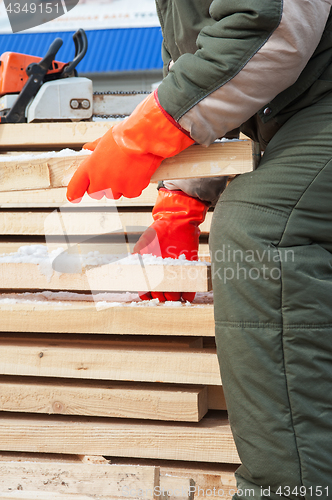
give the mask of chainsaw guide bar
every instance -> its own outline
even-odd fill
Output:
[[[146,98],[150,93],[149,91],[136,91],[117,91],[95,92],[93,94],[93,117],[104,119],[124,118],[130,115],[138,104]]]

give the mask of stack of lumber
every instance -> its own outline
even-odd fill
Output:
[[[90,456],[19,453],[4,452],[0,454],[0,494],[2,500],[66,500],[70,499],[75,500],[106,500],[142,498],[149,500],[161,498],[165,500],[192,500],[202,497],[203,492],[210,492],[221,498],[230,498],[234,491],[234,467],[228,467],[214,466],[207,464],[172,462],[145,460],[138,460],[132,464],[130,460],[116,459],[117,463],[99,456]]]
[[[93,455],[104,456],[117,466],[158,468],[162,476],[176,478],[167,480],[169,486],[177,484],[178,478],[195,481],[201,488],[196,497],[204,497],[204,489],[226,486],[224,498],[230,498],[229,489],[234,487],[233,472],[239,462],[228,421],[214,342],[213,304],[208,265],[145,265],[113,263],[84,269],[57,272],[54,267],[46,270],[39,261],[20,261],[16,256],[26,255],[32,245],[46,245],[49,253],[60,248],[79,256],[98,251],[101,256],[124,246],[129,254],[140,234],[152,223],[151,211],[156,198],[156,184],[151,183],[138,199],[105,200],[98,201],[85,197],[79,205],[69,205],[65,197],[66,183],[83,157],[64,155],[51,158],[27,159],[25,152],[59,151],[68,148],[79,150],[84,143],[95,140],[111,126],[110,122],[89,123],[1,125],[0,130],[0,389],[0,447],[8,481],[0,482],[1,498],[29,498],[9,484],[11,477],[8,454],[19,453],[58,454],[63,457]],[[201,162],[201,146],[193,146],[177,158],[166,160],[154,176],[153,180],[242,173],[252,168],[250,140],[217,144],[205,151]],[[193,304],[174,304],[140,303],[136,292],[148,290],[201,292]],[[200,258],[208,260],[208,236],[212,215],[210,211],[202,227]],[[90,494],[88,489],[74,492],[83,498]],[[34,495],[42,500],[52,497]],[[115,492],[110,498],[122,496]]]

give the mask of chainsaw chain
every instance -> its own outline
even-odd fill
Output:
[[[107,91],[101,92],[97,91],[92,94],[95,95],[143,95],[147,95],[151,93],[150,91]],[[130,115],[126,114],[109,114],[111,115],[103,114],[94,114],[93,117],[104,119],[108,119],[125,118]]]
[[[128,114],[112,114],[108,115],[104,114],[93,114],[92,116],[93,118],[108,119],[112,118],[113,119],[121,118],[125,118],[129,116]]]
[[[99,92],[97,91],[92,94],[94,95],[141,95],[145,94],[147,95],[151,93],[150,91],[109,91]]]

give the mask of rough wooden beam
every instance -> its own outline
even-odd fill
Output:
[[[195,349],[175,347],[152,347],[114,346],[106,337],[100,340],[81,336],[75,338],[59,338],[55,336],[45,336],[41,335],[35,339],[27,338],[25,334],[8,336],[6,333],[0,335],[0,375],[16,375],[48,377],[122,381],[158,382],[203,385],[221,385],[219,366],[215,349]]]
[[[110,461],[106,459],[106,458],[100,455],[76,455],[74,456],[78,457],[81,462],[85,464],[101,465],[110,464]]]
[[[71,236],[80,235],[93,236],[106,234],[114,232],[140,233],[152,224],[153,220],[151,212],[106,211],[84,211],[74,209],[69,211],[65,210],[49,212],[50,211],[0,211],[0,220],[1,234],[6,236],[15,235],[62,236],[65,243],[65,235]],[[200,225],[201,233],[209,233],[213,213],[208,211],[205,221]]]
[[[32,144],[34,149],[38,149],[67,148],[81,148],[85,143],[94,141],[108,131],[111,126],[117,123],[113,121],[91,122],[83,122],[67,123],[62,122],[30,124],[4,124],[0,130],[0,149],[8,150],[13,149],[23,149],[27,150],[31,149]]]
[[[240,463],[228,422],[221,414],[203,418],[200,423],[157,423],[139,420],[110,419],[82,417],[50,416],[26,416],[11,414],[3,414],[0,420],[0,450],[46,453],[84,454],[177,460],[228,463]]]
[[[83,455],[82,456],[78,455],[54,454],[32,453],[13,452],[7,451],[0,451],[0,466],[2,462],[13,462],[17,463],[22,462],[44,462],[49,463],[53,462],[70,463],[81,463]],[[110,463],[109,459],[106,463]]]
[[[66,188],[55,188],[53,189],[27,190],[18,191],[0,192],[0,208],[54,208],[66,206],[74,206],[68,203],[66,196]],[[111,200],[104,197],[102,200],[95,200],[85,194],[80,204],[80,208],[87,207],[117,207],[151,207],[155,204],[157,196],[157,188],[155,184],[150,184],[142,193],[139,197],[131,199],[122,197],[118,200]]]
[[[240,140],[212,144],[209,149],[195,144],[174,157],[166,159],[152,176],[151,181],[156,182],[164,180],[197,178],[198,177],[208,177],[225,176],[244,173],[252,170],[252,142],[248,140]],[[56,156],[46,159],[33,156],[29,160],[14,159],[10,156],[0,159],[0,191],[13,191],[29,189],[59,188],[67,186],[72,176],[84,159],[88,158],[90,154],[76,156]]]
[[[78,254],[86,254],[97,251],[101,254],[110,254],[110,248],[114,248],[117,244],[117,243],[98,243],[89,241],[87,242],[78,243],[76,247]],[[28,246],[34,243],[30,242],[32,241],[23,240],[21,241],[0,241],[0,256],[6,254],[15,253],[23,246]],[[208,243],[200,243],[199,246],[199,253],[198,251],[199,260],[206,262],[211,262]],[[49,252],[59,249],[59,243],[48,243],[47,246]],[[121,247],[123,250],[123,245],[118,242],[119,253],[121,253]],[[136,234],[136,238],[133,238],[135,242],[140,237]],[[135,246],[133,241],[132,246]]]
[[[77,500],[77,495],[84,490],[84,494],[89,494],[92,498],[96,493],[101,498],[107,500],[112,493],[117,493],[116,498],[123,498],[130,486],[142,490],[152,488],[151,484],[138,484],[143,475],[148,479],[148,470],[156,469],[155,494],[156,500],[159,496],[159,490],[166,492],[160,497],[166,500],[194,500],[195,483],[191,478],[182,475],[178,477],[174,474],[167,473],[160,475],[158,466],[152,465],[113,464],[105,458],[99,455],[63,455],[16,453],[5,452],[0,455],[0,491],[6,491],[6,487],[18,491],[28,491],[34,488],[36,491],[66,493],[74,495],[73,500]],[[94,466],[104,466],[110,464],[111,470]],[[139,475],[135,475],[135,469],[139,470]],[[15,489],[20,485],[24,490]],[[89,471],[86,464],[92,466]],[[123,476],[121,476],[121,466],[123,470]],[[85,465],[80,468],[79,463]],[[111,480],[111,488],[108,486]],[[3,470],[1,467],[3,461]]]
[[[171,477],[193,479],[195,483],[194,497],[201,500],[209,498],[215,498],[231,500],[236,490],[236,482],[234,474],[238,466],[232,464],[216,463],[203,463],[172,461],[126,458],[113,456],[108,458],[113,464],[150,466],[157,465],[160,467],[160,472],[161,482],[163,477]]]
[[[234,494],[234,488],[236,488],[236,483],[234,475],[237,465],[219,463],[212,463],[172,461],[132,458],[126,458],[115,456],[109,457],[106,459],[100,456],[96,456],[97,461],[90,462],[99,464],[108,463],[115,465],[149,467],[157,466],[160,470],[160,484],[162,489],[165,484],[166,477],[168,482],[168,478],[174,478],[177,485],[179,478],[190,481],[194,478],[195,486],[194,497],[204,500],[211,494],[209,490],[216,489],[216,497],[218,490],[220,493],[219,498],[230,500]],[[63,463],[77,463],[79,460],[89,464],[89,460],[85,461],[85,455],[81,456],[77,455],[62,455],[30,453],[24,453],[2,452],[0,455],[0,461],[11,462],[18,464],[28,462],[33,471],[33,462],[40,462],[52,465],[55,463],[63,467]]]
[[[0,191],[7,191],[39,188],[40,189],[52,187],[50,176],[51,172],[46,162],[25,162],[11,161],[9,156],[8,161],[0,161]]]
[[[145,384],[141,383],[131,384],[118,382],[90,381],[79,381],[73,382],[65,379],[47,380],[25,377],[2,377],[0,379],[0,411],[68,415],[81,415],[101,417],[136,418],[155,420],[196,422],[201,420],[208,410],[207,401],[207,388],[191,386],[171,386],[156,384]]]
[[[127,291],[138,292],[142,291],[181,292],[205,292],[211,290],[210,266],[206,265],[171,265],[153,264],[149,265],[131,264],[121,264],[121,260],[117,263],[87,268],[83,268],[81,273],[76,272],[59,273],[53,270],[50,264],[46,262],[46,268],[43,264],[19,263],[0,263],[0,288],[5,289],[63,290],[74,291]]]
[[[53,492],[33,491],[19,491],[15,491],[7,492],[1,494],[1,500],[68,500],[68,494],[62,494]],[[98,497],[93,497],[81,494],[73,496],[72,500],[90,500],[94,498],[98,500]],[[116,498],[108,497],[107,500],[116,500]]]
[[[84,499],[91,498],[105,499],[130,497],[130,491],[141,490],[145,492],[144,498],[151,500],[156,497],[154,493],[160,486],[159,468],[151,466],[108,465],[97,465],[93,464],[53,462],[49,463],[41,462],[0,462],[0,498],[11,498],[52,499],[54,494],[56,500],[58,495],[67,500],[69,495],[74,500],[80,500],[84,494]]]
[[[186,306],[179,307],[162,305],[155,307],[111,307],[98,310],[93,302],[79,301],[73,302],[67,301],[63,304],[50,302],[40,303],[17,303],[13,303],[0,301],[0,332],[35,332],[93,334],[114,334],[139,335],[182,336],[186,335],[197,336],[214,337],[214,328],[213,305],[205,305],[200,307]]]
[[[219,386],[207,386],[208,396],[208,408],[212,410],[227,410],[225,398],[223,390],[223,388],[220,384]]]
[[[108,347],[123,349],[148,349],[152,348],[157,349],[169,349],[173,350],[180,349],[205,349],[209,347],[203,347],[201,337],[191,337],[187,336],[177,337],[169,337],[138,335],[134,337],[131,335],[113,335],[109,336],[97,335],[85,335],[83,336],[75,334],[51,334],[48,332],[41,336],[39,333],[29,333],[29,341],[35,344],[45,340],[52,342],[53,341],[58,345],[67,344],[71,342],[87,347],[91,346],[94,347],[105,347],[105,341]],[[20,333],[11,332],[10,338],[14,343],[17,339],[19,342],[26,337]]]
[[[189,478],[185,478],[168,475],[160,476],[160,487],[163,492],[164,497],[168,500],[194,500],[195,483],[193,479]]]
[[[165,180],[186,179],[201,177],[210,177],[234,175],[249,172],[253,170],[252,147],[252,140],[243,140],[214,143],[207,148],[199,145],[194,145],[175,156],[164,160],[152,177],[152,182]]]
[[[13,124],[2,124],[0,131],[0,148],[5,151],[18,149],[29,150],[33,144],[33,149],[49,149],[53,147],[81,147],[87,142],[91,142],[100,137],[110,129],[116,122],[114,121],[85,122],[70,123],[61,122],[45,123]],[[240,139],[249,139],[244,134],[240,134]]]

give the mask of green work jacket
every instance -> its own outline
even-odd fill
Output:
[[[319,100],[332,90],[332,19],[331,10],[332,0],[212,0],[155,0],[163,34],[164,79],[157,90],[161,106],[200,144],[207,145],[231,131],[238,128],[260,143],[263,149],[279,128],[296,112]]]

